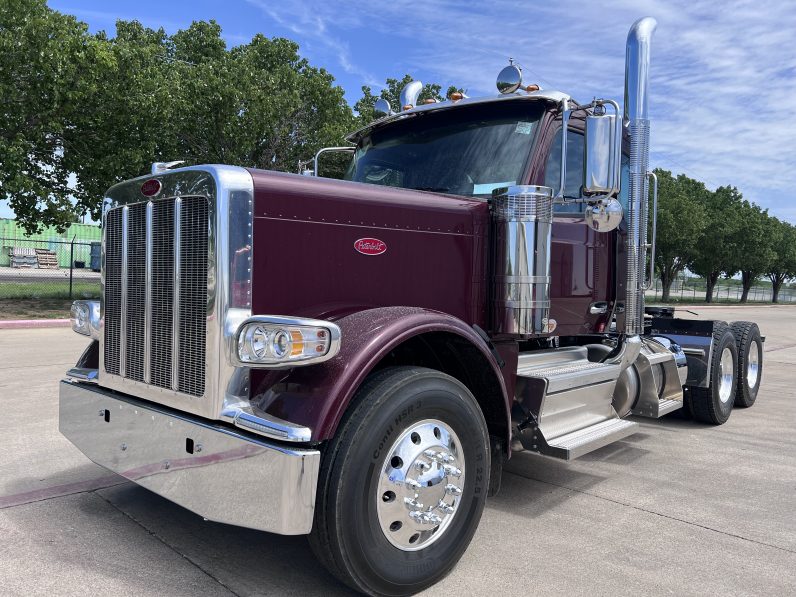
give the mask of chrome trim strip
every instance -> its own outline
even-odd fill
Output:
[[[127,327],[128,285],[128,236],[129,210],[128,206],[124,206],[122,210],[122,236],[121,259],[121,311],[120,315],[119,350],[119,373],[120,377],[126,377]]]
[[[61,433],[94,462],[184,507],[209,520],[287,535],[307,534],[312,529],[321,453],[314,449],[284,446],[268,442],[224,424],[214,423],[106,390],[98,386],[62,381],[60,385],[59,426]]]
[[[310,428],[292,423],[267,414],[260,411],[256,414],[250,406],[244,405],[237,405],[226,408],[221,414],[221,419],[230,422],[237,427],[256,434],[278,440],[296,442],[307,442],[311,440],[312,432]]]
[[[172,356],[171,354],[172,376],[171,381],[173,390],[179,391],[179,352],[180,348],[179,325],[179,315],[181,272],[181,266],[180,262],[181,258],[180,250],[181,232],[181,197],[176,197],[174,204],[174,266],[172,312]]]
[[[70,369],[66,372],[66,376],[76,381],[90,383],[98,383],[98,369],[75,367]]]
[[[146,207],[145,235],[146,239],[145,256],[145,309],[144,320],[143,377],[145,383],[149,384],[151,380],[151,330],[152,308],[152,251],[153,211],[154,207],[152,202],[148,201]]]

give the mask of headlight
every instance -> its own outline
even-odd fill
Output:
[[[88,336],[94,339],[99,339],[99,327],[100,305],[99,301],[91,301],[79,300],[72,303],[70,317],[73,331],[83,335]]]
[[[341,334],[338,326],[328,321],[291,318],[278,316],[258,316],[247,319],[239,327],[237,333],[237,357],[239,365],[258,367],[270,367],[304,365],[317,363],[334,357],[339,351]]]

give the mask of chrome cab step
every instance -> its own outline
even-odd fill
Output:
[[[617,418],[613,418],[556,438],[545,445],[536,444],[540,449],[535,450],[544,454],[566,460],[574,459],[626,437],[638,431],[639,423]],[[544,442],[543,438],[537,438]]]
[[[517,402],[527,415],[526,423],[516,425],[515,437],[524,449],[567,460],[581,456],[633,433],[639,425],[620,419],[612,406],[612,398],[616,382],[622,372],[620,364],[590,362],[586,347],[569,347],[560,349],[530,352],[519,355],[516,390]]]

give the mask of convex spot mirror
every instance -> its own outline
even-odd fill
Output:
[[[622,220],[623,214],[623,209],[619,201],[612,199],[605,199],[588,204],[585,211],[585,218],[588,225],[597,232],[608,232],[613,230],[618,227]]]
[[[380,98],[376,100],[374,106],[374,110],[376,117],[381,117],[388,116],[392,114],[391,106],[388,100]]]

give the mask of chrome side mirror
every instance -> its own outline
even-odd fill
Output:
[[[599,195],[612,196],[619,192],[620,182],[622,128],[622,121],[617,104],[610,100],[598,100],[593,113],[586,117],[585,138],[584,183],[584,194],[588,196],[593,195]],[[612,104],[615,110],[615,114],[609,116],[605,111],[605,104]]]

